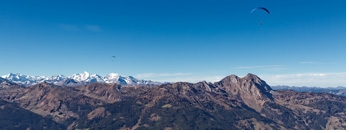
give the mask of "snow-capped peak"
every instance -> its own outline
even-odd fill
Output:
[[[89,79],[90,75],[88,72],[84,71],[83,73],[77,74],[73,74],[70,78],[74,79],[76,81],[85,81]]]
[[[28,85],[28,86],[33,85],[40,82],[44,81],[46,77],[44,76],[33,76],[23,75],[18,73],[14,74],[15,73],[10,73],[7,75],[0,76],[3,78],[15,83],[19,84]]]
[[[49,77],[44,78],[47,80],[62,80],[68,78],[63,75],[58,74],[60,75],[56,75]]]
[[[90,76],[91,75],[87,72],[85,70],[84,72],[80,74],[82,79],[88,79]]]
[[[1,76],[3,78],[17,77],[21,75],[21,74],[16,73],[18,74],[10,73],[9,74]]]
[[[13,74],[11,73],[9,73],[9,74],[1,76],[1,78],[2,78],[6,79],[7,78],[11,75]]]
[[[86,75],[91,75],[86,71],[85,70],[83,74]]]
[[[104,77],[115,78],[116,78],[120,76],[118,73],[111,73],[107,75]]]
[[[119,79],[120,79],[121,76],[119,74],[115,73],[111,73],[109,74],[104,77],[103,78],[104,82],[107,83],[120,83]]]

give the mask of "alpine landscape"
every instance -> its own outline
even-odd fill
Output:
[[[330,129],[346,129],[346,110],[345,97],[327,93],[298,92],[290,90],[274,90],[264,81],[254,74],[247,74],[244,78],[233,75],[227,76],[218,82],[212,83],[206,81],[195,83],[182,82],[170,83],[164,83],[140,80],[134,78],[118,76],[111,76],[116,74],[111,74],[105,77],[94,75],[85,72],[70,77],[52,78],[42,77],[43,81],[37,83],[31,79],[39,78],[17,74],[10,74],[2,76],[0,90],[1,105],[0,112],[2,118],[0,121],[1,129],[114,129],[204,129],[226,129],[230,130],[243,129],[309,129],[313,130]],[[22,85],[19,81],[21,78]]]
[[[192,130],[196,132],[218,132],[213,130],[243,130],[271,132],[280,132],[296,130],[317,130],[333,132],[344,132],[346,128],[346,115],[347,55],[347,29],[348,11],[346,7],[349,3],[344,0],[0,0],[0,132],[12,132],[16,130],[51,132],[86,132],[143,132],[153,132]]]

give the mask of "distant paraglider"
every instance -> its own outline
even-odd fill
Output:
[[[112,60],[113,62],[115,58],[116,60],[116,56],[112,56]]]
[[[270,14],[269,10],[263,7],[259,7],[252,9],[251,13],[256,12],[254,11],[261,9],[259,10],[263,10],[269,14]],[[259,22],[259,25],[262,25],[262,22]]]
[[[253,9],[252,9],[251,13],[252,13],[257,10],[260,9],[265,11],[269,14],[270,14],[269,10],[263,7],[258,7]]]

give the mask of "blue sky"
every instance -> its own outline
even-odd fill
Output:
[[[232,74],[244,76],[248,73],[256,74],[272,85],[321,86],[345,86],[346,42],[346,27],[345,0],[332,1],[328,0],[291,0],[194,0],[127,0],[93,1],[89,0],[77,1],[41,1],[37,0],[27,1],[6,1],[0,1],[0,54],[2,58],[0,68],[0,76],[11,72],[32,75],[40,75],[49,76],[57,74],[62,74],[68,76],[85,71],[102,75],[114,72],[123,75],[131,75],[138,78],[162,81],[184,81],[195,82],[203,80],[216,81],[225,76]],[[256,7],[264,7],[270,10],[270,15],[260,10],[253,13],[250,11]],[[116,56],[114,62],[112,56]]]

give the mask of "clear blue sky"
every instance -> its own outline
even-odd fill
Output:
[[[345,86],[346,22],[346,9],[345,0],[211,0],[121,0],[99,1],[83,0],[79,1],[61,0],[57,1],[37,0],[26,1],[4,0],[0,2],[0,55],[1,59],[0,76],[11,72],[32,75],[40,75],[49,76],[57,74],[62,74],[68,76],[85,71],[102,75],[114,72],[123,75],[132,75],[140,78],[163,81],[167,80],[176,81],[180,79],[191,81],[202,80],[211,80],[233,74],[241,76],[251,73],[263,76],[272,84],[303,85],[295,83],[273,83],[270,78],[274,78],[278,76],[291,76],[305,78],[310,75],[322,74],[345,81],[334,84],[304,84],[311,86]],[[253,8],[262,6],[270,10],[270,16],[262,11],[250,12]],[[114,62],[111,56],[116,56]]]

